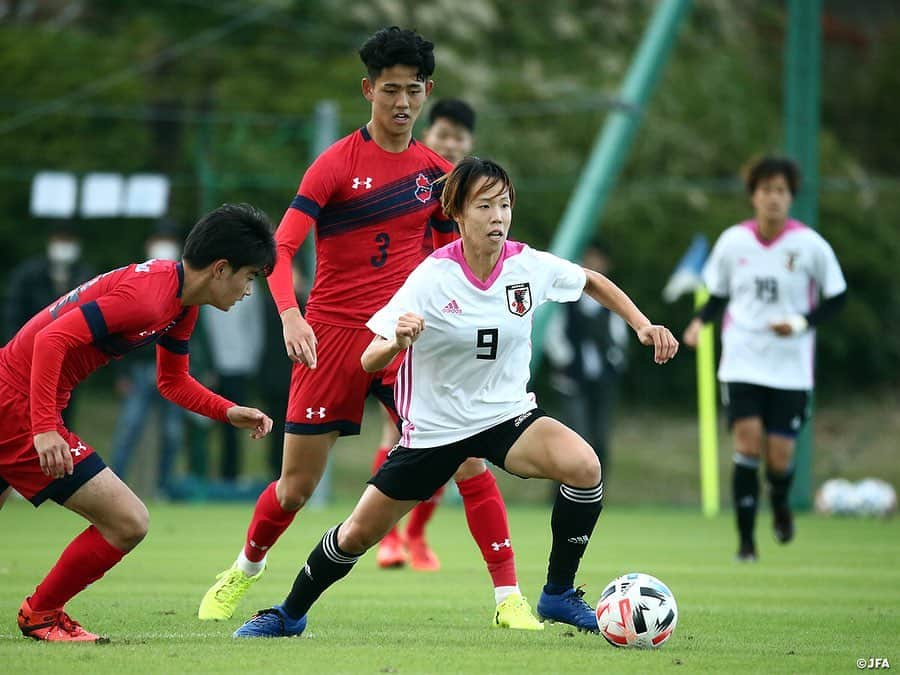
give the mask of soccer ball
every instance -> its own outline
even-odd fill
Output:
[[[859,482],[856,487],[861,506],[860,510],[863,515],[883,517],[888,516],[896,510],[897,504],[896,493],[890,484],[880,479],[868,478]]]
[[[873,516],[888,517],[897,509],[897,500],[896,493],[891,485],[883,480],[868,478],[855,484],[844,479],[829,479],[818,490],[815,497],[816,510],[820,513],[827,515]]]
[[[658,648],[668,640],[675,628],[678,615],[677,606],[673,595],[667,586],[653,576],[641,573],[631,573],[616,578],[607,585],[602,594],[596,610],[599,631],[608,642],[617,647]]]

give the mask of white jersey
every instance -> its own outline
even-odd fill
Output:
[[[722,233],[704,267],[703,279],[711,294],[730,297],[722,323],[722,354],[718,371],[719,380],[725,382],[742,382],[789,390],[807,390],[813,387],[814,330],[783,337],[772,332],[770,325],[794,315],[808,315],[818,303],[820,297],[830,298],[846,291],[846,283],[833,249],[816,231],[795,220],[789,220],[781,234],[772,241],[761,239],[756,221],[747,221],[731,227]]]
[[[366,324],[375,334],[393,340],[399,315],[409,311],[424,317],[425,329],[406,354],[395,383],[395,402],[402,421],[401,446],[423,448],[449,444],[469,437],[536,407],[534,396],[525,390],[530,377],[531,333],[535,309],[546,301],[577,301],[587,283],[584,269],[547,252],[537,251],[522,243],[507,241],[492,275],[483,283],[473,274],[463,258],[461,239],[437,250],[416,268],[386,306],[377,312]]]

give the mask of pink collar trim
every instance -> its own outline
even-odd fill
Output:
[[[449,259],[459,264],[467,280],[476,288],[483,291],[490,289],[493,284],[502,272],[504,261],[522,252],[526,245],[524,243],[506,240],[503,249],[497,263],[486,281],[482,282],[472,271],[465,260],[462,245],[462,238],[457,240],[435,251],[432,255],[437,258]]]
[[[763,246],[767,248],[771,247],[789,232],[807,228],[807,226],[801,222],[794,219],[788,219],[780,233],[774,238],[770,240],[766,240],[761,236],[758,223],[754,218],[741,223],[742,226],[746,227],[752,232],[759,243]]]

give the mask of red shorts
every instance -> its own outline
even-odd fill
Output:
[[[39,457],[34,447],[29,414],[30,407],[28,397],[0,382],[0,493],[10,485],[37,507],[49,498],[61,504],[90,479],[105,468],[104,460],[76,435],[64,427],[60,418],[57,430],[69,444],[74,466],[73,474],[60,479],[55,479],[42,473]]]
[[[369,374],[362,369],[360,358],[374,336],[367,328],[348,328],[310,321],[317,339],[317,369],[311,370],[299,362],[293,365],[285,428],[286,433],[302,435],[314,435],[337,431],[342,436],[359,434],[366,396],[373,394],[388,410],[394,422],[398,421],[394,403],[393,385],[404,354],[400,354],[384,370]]]

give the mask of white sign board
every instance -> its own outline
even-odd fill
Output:
[[[82,183],[80,210],[81,217],[92,218],[114,217],[120,215],[122,211],[124,188],[124,180],[120,174],[106,173],[92,173],[86,175]]]
[[[160,218],[167,213],[170,184],[167,177],[157,174],[134,174],[127,179],[125,190],[125,208],[124,215],[130,217]]]
[[[70,218],[75,214],[77,193],[77,179],[72,173],[44,171],[36,174],[32,182],[30,208],[31,214],[36,217],[53,218]]]

